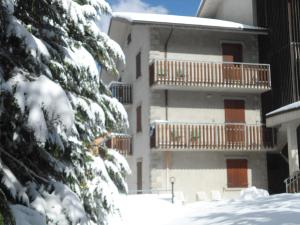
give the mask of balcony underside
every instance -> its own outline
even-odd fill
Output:
[[[176,148],[176,147],[174,148],[151,148],[151,151],[154,152],[276,152],[278,149],[276,147],[268,148],[262,148],[258,149],[254,148],[255,149],[243,148],[234,148],[236,147],[229,148],[231,147],[221,148],[216,147],[214,148],[204,148],[206,147],[201,148],[197,148],[181,147]]]
[[[166,90],[187,91],[200,91],[221,92],[226,92],[239,93],[260,94],[265,92],[271,90],[271,88],[261,88],[245,87],[241,87],[237,85],[225,85],[221,86],[215,85],[189,85],[180,85],[172,84],[174,85],[158,84],[154,84],[150,87],[154,90]]]

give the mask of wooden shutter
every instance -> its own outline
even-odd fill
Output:
[[[225,122],[228,123],[245,123],[245,101],[243,100],[233,100],[229,99],[231,100],[224,100],[225,118]]]
[[[137,186],[138,194],[141,194],[142,192],[143,185],[142,184],[142,162],[137,162]]]
[[[229,159],[226,161],[227,165],[227,184],[229,188],[239,188],[248,187],[248,172],[247,174],[248,167],[248,163],[246,159]]]
[[[136,56],[136,78],[139,78],[141,75],[141,52],[139,52]]]
[[[235,147],[243,147],[245,144],[245,124],[244,126],[245,120],[245,104],[244,100],[224,100],[225,120],[225,131],[226,143],[228,146]],[[236,123],[238,124],[233,124]]]
[[[141,132],[142,130],[142,107],[140,106],[138,106],[136,110],[136,120],[137,128],[137,132]]]

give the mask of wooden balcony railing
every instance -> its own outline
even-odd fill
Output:
[[[222,63],[214,62],[201,62],[185,61],[163,60],[154,60],[150,65],[149,69],[150,79],[150,85],[168,85],[175,86],[198,87],[210,87],[245,88],[267,90],[271,89],[270,65],[262,64],[237,63],[221,62]]]
[[[130,84],[118,82],[114,82],[110,84],[110,89],[112,93],[113,97],[117,98],[122,104],[132,104],[132,85]]]
[[[115,149],[121,154],[125,156],[133,155],[132,154],[132,140],[131,136],[123,134],[113,134],[111,138],[106,143],[107,147],[110,148]]]
[[[151,148],[162,150],[178,150],[182,149],[195,150],[256,150],[254,151],[263,150],[273,150],[276,144],[276,139],[275,130],[266,127],[262,125],[235,124],[231,123],[225,124],[192,124],[180,123],[158,122],[152,125],[153,130],[150,140]]]

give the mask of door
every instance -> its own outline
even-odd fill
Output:
[[[228,188],[244,188],[248,187],[248,172],[247,174],[248,167],[248,163],[246,159],[227,159],[226,163],[227,165],[227,184]]]
[[[243,100],[224,100],[225,120],[225,131],[226,145],[230,147],[234,146],[239,147],[243,147],[245,142],[245,101]]]
[[[142,188],[143,190],[142,183],[142,162],[140,161],[141,162],[137,162],[137,192],[138,194],[142,194]]]
[[[242,62],[243,60],[243,49],[241,44],[226,43],[222,43],[222,48],[223,62],[225,62],[223,65],[223,78],[226,83],[234,83],[241,82],[242,80],[242,75],[241,66],[237,64],[234,64],[234,62]]]

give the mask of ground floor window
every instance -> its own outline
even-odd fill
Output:
[[[248,187],[248,172],[247,174],[248,168],[248,161],[245,159],[227,159],[226,164],[227,162],[227,182],[228,188],[239,188]]]

